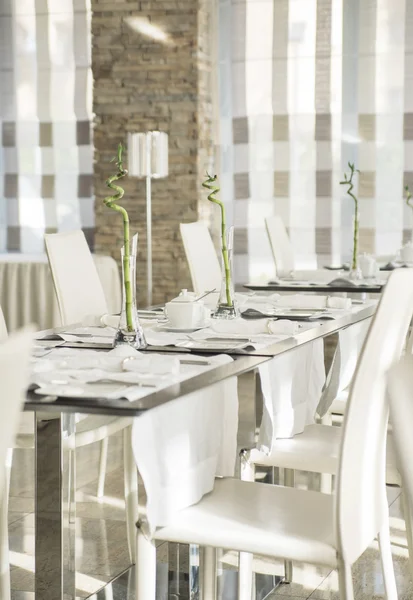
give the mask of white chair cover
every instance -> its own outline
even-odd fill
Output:
[[[407,354],[402,360],[389,371],[388,380],[388,384],[390,407],[390,412],[394,444],[396,449],[398,460],[398,464],[402,473],[403,483],[407,491],[410,506],[413,506],[413,437],[412,433],[413,413],[413,357]]]
[[[6,339],[7,339],[8,335],[7,327],[5,321],[3,313],[1,306],[0,307],[0,342],[1,342]]]
[[[143,480],[147,496],[147,509],[146,522],[148,526],[148,533],[152,534],[158,527],[168,525],[176,512],[198,502],[203,495],[213,490],[215,476],[233,476],[236,457],[236,444],[238,424],[238,410],[237,379],[229,379],[205,389],[148,411],[134,421],[132,439],[133,449],[136,463]],[[221,356],[223,364],[233,361],[230,357]]]
[[[45,244],[57,297],[63,325],[81,322],[88,316],[92,315],[101,316],[108,313],[108,309],[103,288],[94,261],[83,232],[76,231],[45,235]]]
[[[200,294],[205,291],[215,289],[219,292],[221,283],[221,270],[220,265],[211,236],[207,227],[204,222],[196,222],[192,223],[180,223],[180,230],[187,259],[190,271],[194,292]]]

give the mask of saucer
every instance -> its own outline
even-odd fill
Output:
[[[208,326],[208,323],[209,322],[205,321],[201,324],[199,324],[195,327],[191,328],[181,328],[173,327],[166,322],[167,323],[160,325],[159,329],[169,332],[174,333],[193,333]]]

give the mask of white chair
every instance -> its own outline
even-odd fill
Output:
[[[412,434],[413,412],[413,356],[407,355],[402,358],[400,362],[392,367],[388,374],[388,385],[390,408],[390,415],[395,449],[405,488],[409,501],[409,505],[413,507],[413,464],[412,460],[413,452],[413,438]]]
[[[365,398],[357,397],[357,403],[375,406],[376,397],[381,388],[384,371],[400,356],[413,312],[413,270],[399,270],[392,273],[383,293],[375,316],[370,327],[352,384],[353,394],[359,378],[365,378],[364,372],[371,376],[370,387],[364,387]],[[288,485],[294,486],[294,470],[300,470],[332,475],[338,473],[340,447],[342,442],[343,428],[314,424],[306,427],[303,432],[291,438],[273,440],[271,451],[268,455],[258,449],[242,452],[241,478],[247,481],[254,481],[255,465],[286,468],[288,475]],[[386,481],[391,484],[402,485],[391,443],[387,447],[387,458]],[[251,568],[252,557],[243,556],[244,567],[247,572]],[[386,364],[380,364],[384,345],[387,349]],[[370,371],[370,362],[377,363],[377,368],[373,377]],[[408,513],[406,527],[410,530],[410,513]],[[355,457],[355,463],[359,458]]]
[[[221,284],[221,270],[220,265],[210,233],[204,222],[195,222],[193,223],[180,223],[180,230],[184,248],[190,271],[194,293],[200,294],[208,290],[216,289],[219,292]]]
[[[265,221],[267,231],[275,263],[277,276],[281,277],[289,274],[295,270],[294,251],[291,242],[284,224],[281,218],[277,215],[273,215],[266,218]]]
[[[192,505],[170,514],[166,525],[147,530],[143,519],[138,523],[137,542],[137,573],[136,600],[155,600],[156,540],[231,550],[271,557],[328,566],[338,570],[340,600],[354,599],[351,566],[378,536],[386,599],[397,600],[397,594],[390,545],[388,509],[385,485],[385,454],[388,413],[385,380],[385,374],[400,353],[412,315],[413,299],[413,273],[400,270],[392,278],[383,296],[357,368],[344,421],[338,459],[336,493],[331,495],[316,492],[231,479],[216,480],[214,490]],[[142,452],[135,456],[145,484],[150,488],[161,476],[160,472],[151,468],[154,463]],[[246,574],[240,565],[239,598],[251,600],[251,570]],[[178,490],[185,475],[179,468],[185,464],[175,454],[178,477],[162,471],[162,478]],[[161,438],[162,431],[146,427],[141,430],[146,436],[145,447],[156,448]],[[160,500],[148,495],[147,515]],[[203,581],[211,583],[211,567],[214,562],[210,559]],[[215,598],[215,588],[210,585],[208,600]],[[192,445],[191,455],[195,457],[199,447]],[[187,452],[187,444],[181,443],[182,449]],[[185,442],[184,431],[178,438]],[[175,444],[176,453],[180,444]]]
[[[295,279],[303,279],[311,277],[312,279],[323,282],[327,282],[335,278],[335,274],[323,269],[305,270],[296,270],[295,265],[294,250],[283,221],[278,215],[273,215],[265,219],[266,228],[272,250],[276,271],[276,276],[282,278],[294,275]]]
[[[126,522],[128,547],[131,560],[135,562],[135,525],[137,517],[137,473],[132,453],[131,442],[131,420],[125,425],[126,420],[97,416],[84,416],[78,415],[75,438],[75,448],[80,448],[101,440],[110,435],[123,430],[124,462],[124,488],[126,511]],[[8,579],[3,583],[4,573],[9,573],[8,532],[8,494],[14,449],[34,449],[34,418],[32,412],[23,412],[20,416],[20,421],[17,428],[17,434],[9,448],[5,465],[6,471],[7,491],[3,497],[0,515],[0,574],[3,579],[0,579],[0,600],[10,600],[10,593],[6,594],[9,587]],[[7,331],[2,311],[0,306],[0,343],[8,339]],[[71,460],[75,461],[75,452],[72,453]],[[9,339],[14,339],[11,335]]]
[[[0,465],[6,465],[9,459],[7,450],[13,445],[16,432],[18,428],[20,414],[23,406],[28,379],[28,369],[34,328],[28,328],[16,333],[0,343]],[[11,595],[10,588],[10,570],[9,566],[7,517],[8,501],[8,479],[6,470],[1,467],[0,472],[0,596],[1,600],[9,600]],[[3,316],[1,312],[0,317],[0,329]]]
[[[83,232],[79,230],[45,235],[45,245],[63,326],[71,325],[82,322],[85,318],[93,316],[98,317],[108,313],[107,305],[102,285],[90,250]],[[101,440],[101,447],[97,497],[103,497],[104,489],[108,447],[108,437],[131,424],[131,420],[106,417],[88,417],[88,426],[94,428],[90,443]]]
[[[57,298],[60,313],[63,325],[70,325],[80,322],[89,315],[101,316],[108,313],[108,309],[102,285],[92,256],[84,234],[81,230],[52,234],[44,234],[45,245]]]
[[[100,316],[107,313],[107,306],[102,286],[91,254],[82,230],[66,233],[45,235],[45,243],[63,325],[69,325],[80,321],[87,316]],[[101,415],[89,416],[78,415],[75,440],[77,449],[97,442],[101,443],[97,491],[97,497],[103,497],[104,491],[109,437],[123,430],[126,516],[129,552],[132,561],[134,561],[134,524],[136,520],[136,510],[137,476],[130,449],[130,440],[132,419],[123,419]],[[25,412],[21,418],[19,433],[16,442],[18,448],[34,448],[33,417]],[[0,306],[0,338],[7,334]]]
[[[63,326],[77,323],[90,316],[100,317],[108,312],[104,291],[90,250],[83,232],[81,230],[45,235],[45,245]],[[135,498],[137,474],[130,456],[130,427],[133,420],[97,415],[83,419],[77,424],[76,447],[86,446],[95,442],[101,442],[97,496],[102,497],[104,493],[109,436],[124,430],[124,468],[126,515],[129,549],[131,560],[134,561],[133,529],[136,515]],[[23,429],[21,440],[29,434],[31,426],[30,422]]]

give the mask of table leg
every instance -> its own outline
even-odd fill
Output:
[[[45,415],[35,414],[35,429],[36,435],[35,450],[35,600],[74,600],[76,588],[75,583],[75,445],[75,415],[62,413],[50,420],[46,420]]]

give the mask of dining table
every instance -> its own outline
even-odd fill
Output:
[[[206,388],[230,378],[253,372],[275,358],[292,352],[296,349],[371,319],[375,313],[377,302],[371,301],[364,304],[355,304],[351,310],[344,311],[333,319],[312,322],[310,326],[300,328],[293,336],[274,336],[274,342],[261,347],[247,347],[224,351],[234,359],[230,363],[202,366],[190,375],[180,380],[162,384],[159,388],[147,388],[139,398],[130,401],[120,398],[94,397],[80,398],[66,394],[40,395],[30,388],[27,393],[24,409],[33,413],[35,435],[35,600],[75,600],[76,594],[75,575],[75,500],[73,496],[75,472],[68,449],[74,437],[76,429],[75,414],[104,415],[139,418],[144,412]],[[130,569],[108,584],[96,598],[133,598],[132,594],[126,596],[124,587],[133,585],[134,568],[131,564]],[[145,352],[165,353],[183,358],[213,356],[220,352],[192,350],[184,347],[157,346],[148,348]],[[277,582],[274,577],[262,576],[257,587],[257,598],[263,598]],[[44,331],[36,334],[36,339],[47,345],[45,338],[56,336],[76,326]],[[65,342],[53,350],[58,353],[64,347],[79,348],[78,353],[82,352],[82,343],[76,344]],[[232,596],[227,596],[228,600],[236,599],[236,579]],[[250,401],[259,406],[260,401],[255,394]],[[105,353],[108,347],[97,348],[91,346]],[[83,348],[91,348],[84,342]]]

